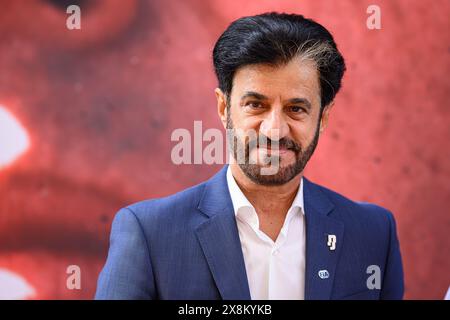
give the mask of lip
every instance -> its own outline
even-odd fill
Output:
[[[264,151],[268,154],[272,154],[273,153],[277,154],[282,155],[286,154],[290,152],[294,152],[290,149],[283,148],[275,149],[268,148],[262,147],[258,147],[258,149]]]

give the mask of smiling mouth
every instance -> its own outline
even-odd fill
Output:
[[[290,153],[290,152],[294,152],[294,150],[289,148],[283,147],[276,148],[266,147],[258,147],[258,149],[268,154],[269,155],[273,154],[276,155],[282,155]]]

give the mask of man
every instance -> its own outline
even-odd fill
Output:
[[[345,68],[344,61],[330,33],[320,25],[299,15],[270,13],[239,19],[231,24],[216,43],[212,57],[220,88],[215,89],[219,116],[230,137],[231,163],[208,181],[166,198],[144,201],[119,210],[112,227],[110,248],[106,264],[99,277],[96,298],[101,299],[401,299],[403,295],[403,272],[394,219],[390,212],[376,205],[354,202],[303,177],[302,173],[316,147],[320,135],[327,125],[334,98],[340,87]]]

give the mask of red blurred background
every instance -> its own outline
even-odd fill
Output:
[[[178,127],[193,130],[193,120],[203,120],[203,128],[222,128],[216,113],[214,91],[216,83],[212,67],[211,52],[216,39],[231,21],[241,16],[273,11],[300,13],[316,20],[332,32],[347,62],[348,70],[331,116],[330,125],[306,171],[306,176],[353,199],[375,202],[392,210],[397,220],[405,271],[406,288],[405,299],[442,299],[450,283],[449,233],[450,185],[450,111],[448,107],[450,59],[450,0],[351,1],[347,0],[275,1],[271,0],[227,1],[60,0],[1,0],[0,5],[0,109],[12,116],[15,124],[29,140],[29,149],[0,168],[0,272],[14,274],[19,280],[10,284],[11,277],[0,276],[0,290],[12,297],[17,283],[28,286],[26,297],[33,299],[90,299],[94,295],[97,277],[105,261],[112,218],[119,208],[134,201],[167,195],[207,179],[219,169],[218,165],[174,165],[171,161],[171,132]],[[381,31],[366,28],[367,8],[371,3],[381,7]],[[68,30],[66,7],[75,3],[81,7],[81,30]],[[66,268],[74,264],[81,267],[81,290],[68,290]],[[19,136],[6,125],[0,128],[0,137],[15,144]]]

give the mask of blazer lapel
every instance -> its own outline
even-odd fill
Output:
[[[198,207],[209,219],[199,225],[196,229],[197,236],[222,299],[229,300],[250,300],[250,294],[243,255],[233,208],[227,185],[226,176],[227,165],[222,170],[206,183],[203,195]]]
[[[336,266],[342,246],[344,230],[344,223],[329,216],[332,211],[334,206],[322,191],[314,184],[304,178],[304,194],[306,225],[306,264],[305,287],[305,299],[310,300],[325,300],[330,299],[335,275]],[[327,244],[329,235],[336,237],[336,246],[334,250]]]

